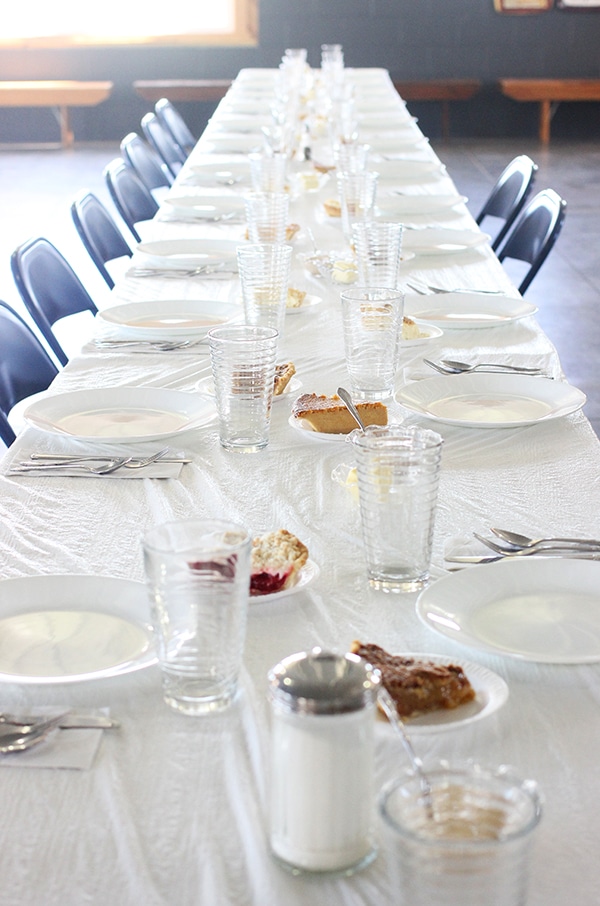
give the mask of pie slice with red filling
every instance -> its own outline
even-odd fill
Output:
[[[270,532],[258,537],[254,538],[251,556],[250,596],[271,594],[292,587],[298,581],[298,575],[308,558],[308,549],[296,536],[283,528],[275,532]]]

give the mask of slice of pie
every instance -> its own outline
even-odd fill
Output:
[[[274,395],[278,396],[282,394],[293,376],[296,372],[295,365],[291,362],[286,363],[281,363],[276,365],[274,384]]]
[[[302,419],[309,423],[313,430],[321,433],[334,434],[348,434],[356,428],[357,424],[340,398],[336,394],[330,397],[313,393],[306,393],[297,398],[292,408],[292,414],[294,418]],[[387,425],[387,407],[380,402],[357,402],[357,408],[365,425]]]
[[[423,713],[443,709],[452,709],[474,699],[475,692],[461,667],[453,664],[443,664],[390,654],[376,644],[363,644],[355,640],[350,650],[380,670],[383,684],[396,704],[397,710],[401,718],[413,717]]]
[[[296,536],[283,528],[254,538],[251,555],[251,567],[250,596],[271,594],[292,587],[298,580],[298,575],[308,558],[308,549]]]

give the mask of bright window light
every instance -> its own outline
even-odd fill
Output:
[[[78,0],[29,0],[13,7],[0,32],[0,45],[31,47],[65,47],[112,44],[131,44],[190,45],[207,43],[240,44],[256,43],[256,12],[257,0],[181,0],[165,9],[164,5],[142,3],[137,0],[102,0],[101,7]]]

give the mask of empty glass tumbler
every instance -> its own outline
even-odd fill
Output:
[[[369,581],[373,588],[386,592],[415,592],[428,583],[439,481],[443,438],[429,429],[391,424],[383,427],[369,426],[364,433],[356,431],[352,436],[357,463],[357,473],[362,529]]]
[[[404,296],[398,290],[382,288],[368,288],[364,286],[355,286],[341,293],[341,298],[345,359],[350,381],[352,396],[358,399],[376,401],[390,397],[393,391],[396,371],[398,347],[402,329]]]

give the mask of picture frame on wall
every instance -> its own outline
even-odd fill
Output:
[[[528,14],[548,11],[552,8],[554,0],[494,0],[494,7],[496,12],[512,14]]]
[[[558,0],[557,5],[558,9],[583,11],[596,10],[600,10],[600,0]]]

